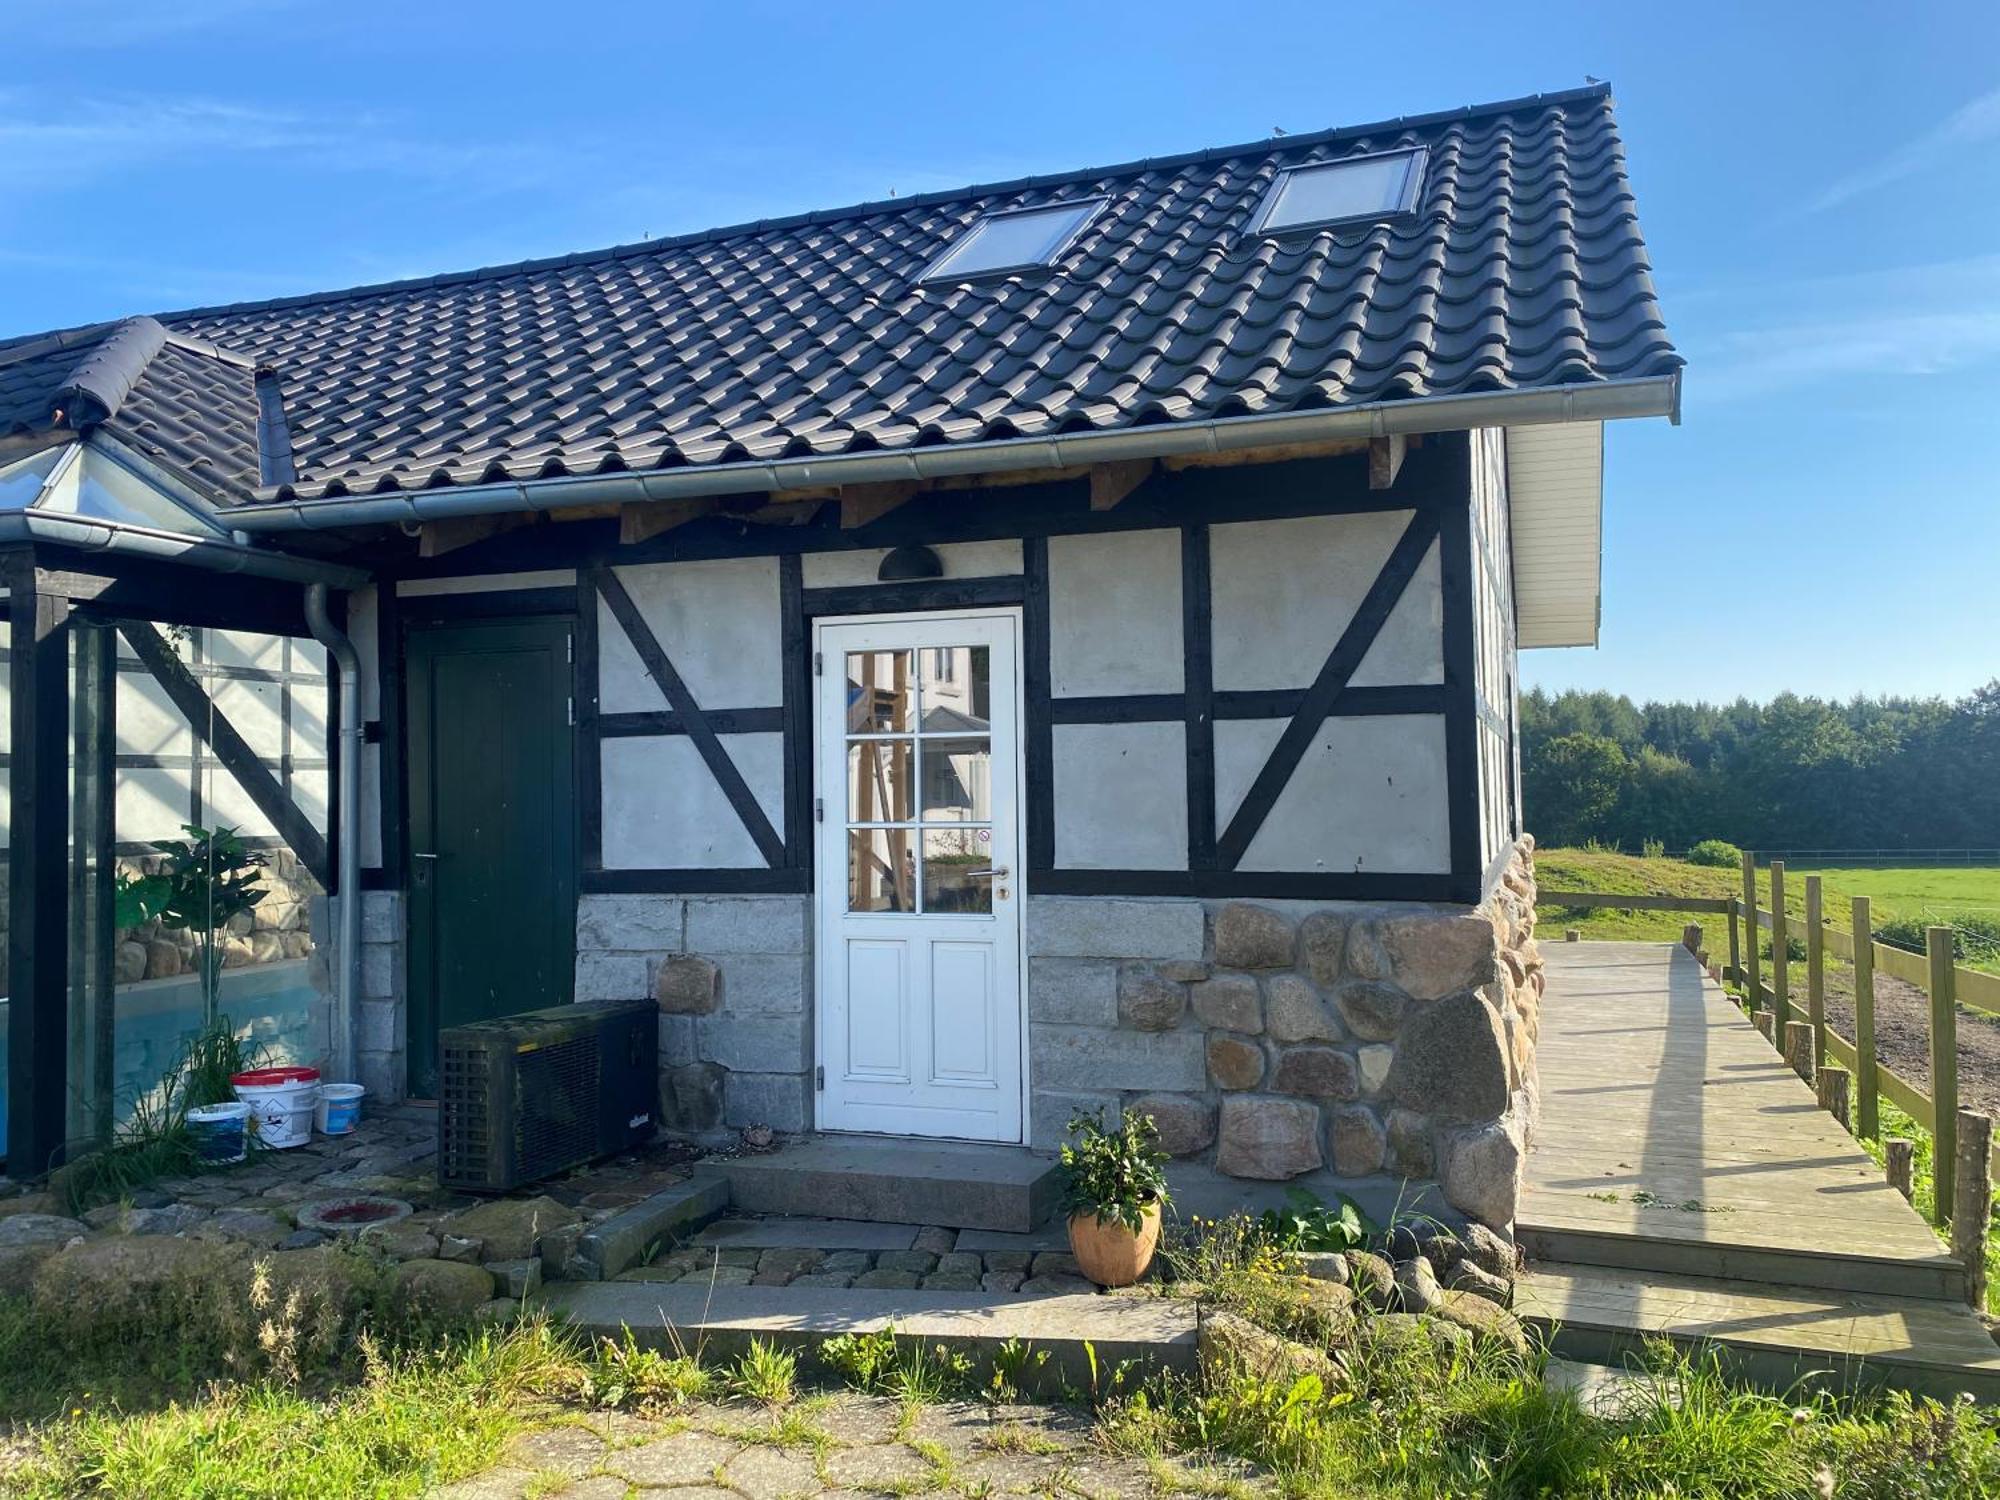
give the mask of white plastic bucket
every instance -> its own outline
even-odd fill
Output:
[[[267,1146],[282,1149],[304,1145],[311,1137],[315,1102],[319,1088],[319,1074],[314,1068],[280,1067],[253,1070],[231,1076],[239,1100],[250,1106],[260,1140]]]
[[[250,1106],[241,1102],[228,1102],[219,1104],[189,1108],[187,1120],[194,1139],[199,1159],[204,1165],[224,1165],[243,1161],[246,1155]]]
[[[316,1128],[323,1135],[342,1135],[353,1132],[359,1122],[364,1085],[332,1083],[319,1086],[316,1108]]]

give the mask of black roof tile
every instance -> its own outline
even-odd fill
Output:
[[[0,344],[0,434],[46,426],[65,387],[112,392],[100,421],[229,501],[329,495],[1029,436],[1669,373],[1682,363],[1664,332],[1605,87],[1368,126],[782,218],[597,251],[339,292],[199,309]],[[1418,209],[1406,217],[1275,240],[1243,232],[1276,173],[1288,166],[1416,145],[1430,152]],[[984,282],[917,284],[915,277],[983,212],[1097,196],[1107,205],[1052,266]],[[261,447],[256,369],[268,373]],[[289,439],[290,469],[270,448]]]

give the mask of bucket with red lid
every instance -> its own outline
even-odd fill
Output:
[[[303,1145],[310,1139],[320,1079],[319,1071],[310,1067],[286,1066],[253,1069],[230,1076],[238,1100],[249,1106],[259,1140],[265,1145],[281,1149]]]

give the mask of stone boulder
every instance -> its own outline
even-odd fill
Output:
[[[242,1295],[237,1289],[247,1284],[248,1252],[241,1246],[176,1237],[111,1235],[71,1244],[45,1259],[33,1275],[31,1297],[38,1312],[60,1324],[88,1325],[96,1331],[134,1329],[154,1319],[164,1300],[205,1294],[227,1297]]]
[[[1299,928],[1299,953],[1302,966],[1315,984],[1331,989],[1341,978],[1349,924],[1346,918],[1334,912],[1314,912],[1302,921]]]
[[[1331,1111],[1328,1126],[1329,1152],[1335,1172],[1343,1176],[1361,1176],[1380,1171],[1384,1163],[1387,1142],[1384,1126],[1372,1110],[1362,1105],[1351,1105]]]
[[[1370,1319],[1363,1326],[1364,1335],[1378,1357],[1449,1359],[1469,1354],[1474,1342],[1472,1334],[1464,1327],[1440,1317],[1429,1317],[1392,1311]]]
[[[1522,1324],[1512,1313],[1487,1298],[1467,1290],[1446,1290],[1441,1292],[1436,1310],[1437,1317],[1447,1324],[1465,1330],[1478,1342],[1499,1344],[1518,1358],[1526,1358],[1530,1352],[1530,1341]]]
[[[654,994],[658,1007],[663,1013],[679,1015],[705,1015],[715,1013],[720,1003],[720,970],[714,962],[694,955],[676,954],[663,959],[655,973]]]
[[[1380,918],[1374,924],[1376,938],[1388,963],[1388,973],[1372,976],[1390,979],[1415,1000],[1432,1000],[1488,983],[1498,975],[1500,942],[1491,917],[1479,912],[1461,913],[1429,912]]]
[[[1474,990],[1462,990],[1420,1008],[1403,1028],[1387,1087],[1398,1104],[1442,1120],[1472,1122],[1496,1119],[1508,1108],[1509,1071],[1507,1047],[1499,1017]]]
[[[1244,1375],[1288,1386],[1309,1373],[1329,1383],[1337,1373],[1332,1362],[1324,1352],[1274,1334],[1231,1312],[1203,1308],[1199,1314],[1197,1337],[1198,1362],[1204,1378],[1212,1388]]]
[[[1510,1306],[1513,1298],[1513,1285],[1511,1281],[1492,1274],[1470,1260],[1462,1260],[1441,1279],[1446,1290],[1466,1292],[1502,1307]]]
[[[1287,1261],[1303,1275],[1310,1279],[1346,1285],[1351,1276],[1344,1253],[1331,1251],[1294,1251],[1287,1255]]]
[[[1399,1306],[1405,1313],[1424,1314],[1435,1311],[1439,1306],[1441,1290],[1436,1274],[1429,1261],[1421,1256],[1415,1256],[1395,1264],[1395,1280]]]
[[[481,1306],[494,1297],[497,1278],[484,1267],[458,1262],[431,1259],[406,1261],[396,1268],[392,1282],[398,1296],[413,1313],[449,1321],[469,1320]],[[539,1260],[531,1262],[539,1273]]]
[[[1317,1169],[1324,1163],[1319,1138],[1319,1111],[1314,1105],[1300,1101],[1238,1094],[1227,1097],[1221,1103],[1216,1168],[1225,1175],[1263,1180],[1285,1180]]]
[[[347,1241],[275,1250],[255,1256],[254,1264],[266,1279],[274,1298],[281,1303],[296,1293],[306,1306],[330,1307],[344,1315],[353,1313],[379,1295],[386,1283],[387,1272],[380,1263],[355,1250]]]
[[[1361,1304],[1375,1312],[1390,1312],[1396,1307],[1398,1299],[1394,1267],[1386,1258],[1368,1251],[1354,1250],[1346,1253],[1350,1275],[1349,1284]]]
[[[1160,1032],[1173,1030],[1178,1026],[1187,1009],[1188,991],[1186,986],[1166,979],[1150,966],[1130,966],[1119,970],[1117,993],[1117,1014],[1121,1025],[1141,1031]]]
[[[59,1248],[72,1240],[89,1235],[89,1226],[77,1219],[48,1213],[24,1212],[0,1218],[0,1247],[13,1247],[27,1245],[46,1245]]]
[[[1406,1178],[1427,1179],[1435,1175],[1436,1167],[1431,1125],[1427,1117],[1415,1111],[1394,1109],[1388,1115],[1385,1161],[1389,1170]]]
[[[1506,1236],[1482,1223],[1474,1222],[1465,1227],[1458,1236],[1462,1251],[1461,1259],[1472,1263],[1493,1276],[1511,1281],[1517,1272],[1518,1258],[1514,1244]]]
[[[1276,1092],[1304,1097],[1351,1101],[1359,1096],[1358,1066],[1351,1054],[1328,1046],[1299,1046],[1286,1049],[1280,1054],[1271,1085]]]
[[[1467,1216],[1489,1226],[1511,1226],[1518,1203],[1522,1150],[1517,1121],[1507,1120],[1461,1132],[1449,1139],[1440,1179],[1448,1202]]]
[[[1263,1081],[1266,1065],[1264,1050],[1254,1041],[1235,1036],[1216,1034],[1209,1037],[1206,1044],[1206,1064],[1209,1077],[1220,1089],[1236,1091],[1253,1089]]]
[[[1312,984],[1296,974],[1277,974],[1265,979],[1266,1027],[1273,1039],[1282,1042],[1339,1041],[1345,1034],[1338,1018]]]
[[[445,1232],[464,1238],[476,1238],[483,1241],[487,1260],[520,1260],[537,1254],[540,1235],[547,1230],[578,1222],[577,1211],[545,1195],[527,1199],[499,1199],[479,1204],[455,1215],[443,1225]]]
[[[1224,973],[1215,975],[1192,986],[1192,999],[1195,1016],[1204,1027],[1246,1034],[1263,1032],[1264,1024],[1258,982],[1247,974]]]
[[[1335,1001],[1342,1019],[1355,1036],[1369,1041],[1386,1042],[1396,1037],[1411,1006],[1410,998],[1395,985],[1379,980],[1354,979],[1342,983],[1335,992]]]
[[[1297,934],[1291,921],[1272,909],[1247,903],[1231,902],[1220,911],[1215,920],[1215,961],[1220,967],[1252,970],[1290,968],[1294,962]]]
[[[1214,1104],[1199,1097],[1183,1095],[1146,1095],[1128,1105],[1128,1113],[1151,1116],[1158,1132],[1160,1148],[1176,1160],[1196,1157],[1215,1141],[1216,1133],[1216,1110]]]

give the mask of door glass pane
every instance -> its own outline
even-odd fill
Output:
[[[905,829],[858,829],[849,831],[848,909],[857,912],[914,912],[915,863],[914,831]]]
[[[917,815],[915,789],[912,779],[912,742],[908,740],[851,740],[848,752],[848,819],[857,823],[914,821]]]
[[[991,860],[991,830],[987,828],[931,828],[923,831],[923,886],[924,910],[929,913],[986,914],[992,911],[993,868]]]
[[[926,734],[984,732],[989,728],[990,677],[989,650],[983,646],[949,646],[924,649],[918,653],[922,691],[922,728]]]
[[[916,727],[915,683],[910,651],[884,651],[847,654],[848,727],[850,733],[879,733],[908,732]]]
[[[982,738],[925,739],[921,741],[923,817],[926,822],[990,821],[992,814],[990,794],[991,775],[989,742]]]

